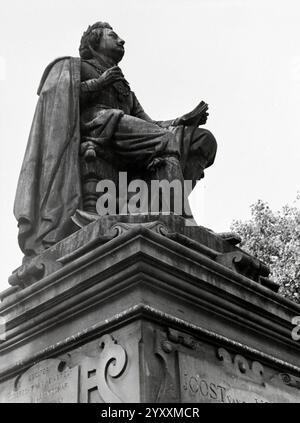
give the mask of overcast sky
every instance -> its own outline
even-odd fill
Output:
[[[108,0],[8,0],[1,2],[0,23],[0,128],[1,150],[0,160],[1,228],[1,249],[0,290],[7,288],[7,277],[21,262],[22,256],[17,245],[17,225],[12,212],[17,181],[37,100],[36,91],[44,69],[54,58],[65,55],[77,56],[80,37],[88,25],[100,20],[109,22],[125,41],[126,52],[121,68],[147,113],[153,118],[159,120],[173,118],[189,111],[202,99],[210,104],[210,115],[206,127],[214,133],[218,142],[218,151],[215,164],[206,171],[206,176],[192,194],[192,208],[198,223],[217,231],[228,231],[233,219],[249,219],[249,206],[259,198],[268,201],[275,210],[287,203],[291,203],[300,189],[299,178],[300,148],[300,2],[291,0],[151,0],[120,1]]]

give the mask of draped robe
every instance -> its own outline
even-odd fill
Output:
[[[26,258],[40,253],[45,249],[63,239],[74,231],[71,216],[82,207],[82,197],[79,160],[79,151],[82,140],[93,139],[105,158],[124,168],[138,165],[145,167],[154,157],[164,154],[177,154],[181,160],[184,177],[200,179],[204,169],[213,163],[216,151],[216,143],[210,132],[199,128],[195,131],[191,128],[182,126],[165,128],[160,127],[159,123],[151,120],[143,110],[132,91],[125,93],[125,102],[120,94],[116,104],[103,104],[102,100],[91,100],[84,92],[84,83],[89,78],[83,75],[83,64],[80,58],[64,57],[53,61],[46,69],[42,78],[38,92],[39,97],[19,178],[14,206],[14,212],[19,228],[18,242]],[[195,169],[199,163],[198,176],[191,173],[191,169]],[[188,161],[194,159],[195,165],[189,167]]]

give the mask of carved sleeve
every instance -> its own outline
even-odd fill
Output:
[[[100,87],[99,76],[98,72],[86,62],[82,61],[81,64],[81,75],[80,96],[82,100],[83,100],[87,99],[101,89]]]
[[[99,80],[96,78],[81,82],[81,84],[80,89],[82,93],[85,93],[99,91],[101,87],[100,86]]]

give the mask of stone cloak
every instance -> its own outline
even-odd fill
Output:
[[[82,200],[78,154],[80,141],[79,89],[80,85],[80,59],[65,57],[53,62],[48,66],[44,74],[38,91],[39,97],[19,178],[14,206],[14,214],[18,222],[19,230],[18,240],[21,249],[26,256],[36,255],[72,232],[72,223],[70,218],[77,208],[80,208]]]

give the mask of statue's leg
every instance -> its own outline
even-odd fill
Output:
[[[110,123],[110,119],[94,119],[95,125],[89,124],[87,135],[92,139],[95,146],[96,158],[92,167],[95,168],[96,176],[92,178],[89,171],[88,178],[84,178],[83,182],[84,200],[84,206],[86,210],[91,211],[95,210],[97,197],[96,189],[97,179],[112,179],[115,183],[118,191],[119,172],[127,172],[127,177],[128,185],[132,180],[139,179],[146,180],[149,173],[149,168],[156,157],[164,155],[167,146],[172,144],[173,134],[152,122],[145,121],[135,117],[125,114],[118,121],[113,129],[113,134],[108,142],[103,142],[106,135],[106,129]],[[85,165],[84,162],[83,170],[92,164]],[[115,172],[110,172],[110,167]],[[84,174],[88,172],[81,172]]]
[[[148,185],[151,189],[149,199],[151,212],[155,213],[159,212],[170,213],[174,213],[180,215],[184,215],[187,207],[185,203],[184,190],[184,183],[181,165],[179,156],[172,151],[168,151],[168,147],[167,150],[163,156],[157,158],[148,169],[147,180]]]
[[[150,122],[128,115],[124,115],[120,120],[110,144],[110,148],[114,156],[114,159],[117,167],[121,168],[145,171],[148,167],[155,157],[165,154],[169,145],[172,144],[173,134],[167,130],[160,127],[154,123]]]
[[[170,131],[159,126],[152,122],[145,121],[129,115],[124,115],[119,121],[113,136],[108,145],[109,154],[102,154],[118,171],[127,172],[127,179],[128,183],[136,179],[144,180],[147,183],[149,196],[148,199],[148,210],[155,212],[165,211],[166,212],[174,212],[181,214],[180,208],[183,177],[182,170],[180,163],[180,153],[177,146],[175,135]],[[162,185],[163,192],[154,184],[164,181]],[[175,179],[176,181],[168,192],[168,184],[171,184]]]
[[[182,184],[184,187],[183,194],[184,216],[191,216],[192,214],[189,205],[188,197],[192,190],[200,179],[204,177],[204,169],[212,165],[214,161],[217,149],[217,144],[215,138],[211,132],[203,128],[187,127],[181,125],[176,127],[169,127],[169,129],[174,135],[171,145],[172,145],[172,150],[179,152],[180,160],[180,167],[182,175]]]
[[[175,134],[168,130],[160,127],[154,123],[141,120],[137,118],[125,115],[120,121],[114,137],[113,144],[115,152],[121,163],[127,162],[128,169],[131,169],[131,164],[140,171],[140,177],[147,182],[149,195],[148,202],[150,211],[155,212],[173,212],[182,215],[184,206],[183,201],[183,176],[180,161],[180,154]]]

